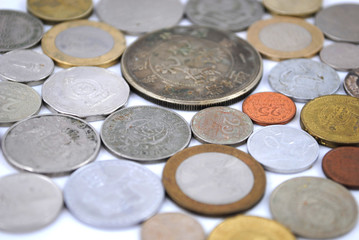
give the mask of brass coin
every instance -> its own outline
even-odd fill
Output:
[[[321,144],[330,147],[334,147],[342,145],[359,145],[359,99],[351,96],[341,95],[328,95],[316,98],[307,103],[302,109],[300,119],[301,127],[310,134]]]
[[[316,12],[321,8],[322,4],[322,0],[263,0],[263,5],[271,12],[275,14],[281,15],[296,16],[303,17],[307,16]]]
[[[237,101],[258,85],[262,75],[262,60],[259,54],[249,43],[233,34],[206,27],[197,26],[177,27],[160,30],[143,36],[126,49],[121,61],[122,72],[128,83],[144,97],[159,104],[180,109],[191,110],[222,104],[229,104]]]

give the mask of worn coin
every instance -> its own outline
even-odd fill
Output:
[[[189,0],[186,5],[185,12],[190,21],[194,23],[199,25],[211,27],[215,27],[221,29],[233,31],[237,31],[244,30],[257,20],[261,19],[263,14],[264,14],[264,10],[260,2],[249,0],[229,0],[225,1],[219,0]]]
[[[359,68],[349,72],[346,76],[344,80],[344,88],[349,95],[359,98]]]
[[[90,120],[97,120],[103,118],[122,106],[126,103],[129,96],[129,87],[123,78],[108,70],[97,67],[74,67],[56,73],[47,79],[42,88],[42,95],[44,102],[48,104],[51,108],[58,112],[72,115]]]
[[[74,172],[68,180],[64,188],[64,198],[66,205],[72,214],[80,221],[95,227],[110,228],[128,227],[139,223],[155,214],[158,210],[164,199],[164,189],[158,176],[145,167],[139,164],[122,160],[108,160],[95,162],[81,168]]]
[[[255,205],[261,198],[264,192],[266,183],[266,179],[264,171],[260,164],[249,155],[233,147],[213,144],[205,144],[187,148],[176,154],[167,161],[163,171],[162,181],[169,196],[179,205],[191,211],[206,215],[223,215],[230,214],[245,210]]]
[[[272,193],[270,197],[270,208],[273,218],[289,228],[293,233],[306,238],[317,238],[326,239],[338,237],[350,231],[355,225],[357,220],[358,210],[356,201],[350,192],[341,185],[327,179],[316,177],[299,177],[288,180],[277,187]]]
[[[320,52],[320,57],[321,61],[327,64],[333,68],[340,71],[349,71],[353,69],[359,68],[359,46],[353,44],[347,43],[343,43],[337,42],[339,43],[334,43],[327,46],[323,48]]]
[[[284,15],[297,16],[301,17],[303,16],[307,16],[316,12],[321,8],[322,4],[322,0],[299,0],[301,1],[295,0],[263,0],[263,5],[271,12],[275,14]]]
[[[305,102],[320,96],[332,94],[338,90],[341,83],[340,78],[337,72],[326,64],[308,59],[292,59],[278,63],[275,67],[271,69],[268,79],[270,86],[275,90],[291,98],[297,102]]]
[[[52,115],[39,115],[28,118],[15,124],[7,130],[2,140],[2,149],[5,159],[9,161],[12,165],[22,170],[45,174],[63,174],[74,170],[94,160],[99,152],[100,144],[100,139],[95,129],[90,125],[81,119],[64,115]]]

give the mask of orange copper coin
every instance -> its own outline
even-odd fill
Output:
[[[251,95],[244,100],[242,107],[242,111],[250,117],[254,123],[265,126],[267,125],[280,124],[285,124],[292,120],[296,113],[296,106],[294,102],[288,97],[282,94],[273,92],[262,92]]]

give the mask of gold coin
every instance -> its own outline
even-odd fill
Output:
[[[53,27],[43,36],[42,43],[42,49],[44,53],[50,57],[60,66],[64,68],[76,66],[87,66],[108,67],[116,63],[126,47],[126,43],[124,35],[120,31],[109,25],[104,23],[96,22],[85,20],[77,20],[75,21],[70,21],[58,24]]]
[[[275,14],[282,15],[297,16],[304,17],[312,14],[316,12],[321,8],[322,4],[322,0],[263,0],[263,5],[271,12]]]
[[[324,37],[320,29],[300,18],[288,17],[274,17],[274,18],[258,21],[251,25],[247,33],[247,39],[263,56],[276,61],[295,58],[308,58],[313,56],[322,49],[324,41]]]
[[[283,239],[288,240],[295,240],[296,238],[287,228],[278,222],[273,220],[254,216],[249,216],[240,215],[227,219],[218,225],[210,234],[207,240],[242,240],[265,239],[274,239],[279,240]]]
[[[310,134],[321,144],[330,147],[334,147],[342,145],[359,145],[359,99],[351,96],[341,95],[328,95],[316,98],[307,103],[302,109],[300,119],[302,128]]]

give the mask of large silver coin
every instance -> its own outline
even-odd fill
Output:
[[[63,174],[74,170],[94,160],[99,152],[100,144],[100,139],[95,129],[90,125],[78,118],[64,115],[37,115],[17,123],[7,130],[2,141],[2,150],[5,158],[14,166],[23,170],[45,174]]]
[[[64,197],[66,205],[72,214],[81,221],[85,223],[96,227],[109,228],[128,227],[139,223],[155,214],[158,210],[164,199],[164,189],[158,176],[146,168],[136,163],[120,160],[112,160],[110,161],[101,161],[92,163],[75,171],[70,177],[64,188]]]
[[[271,70],[268,78],[270,86],[276,91],[281,93],[291,98],[297,102],[305,102],[320,96],[332,94],[338,90],[341,82],[337,72],[326,64],[308,59],[291,59],[279,63]]]
[[[358,215],[358,209],[357,202],[349,191],[341,185],[327,179],[315,177],[299,177],[288,180],[277,187],[272,193],[270,197],[270,209],[275,220],[288,227],[293,233],[306,238],[319,238],[324,239],[335,238],[349,232],[355,226]]]
[[[327,64],[333,68],[340,71],[349,71],[354,69],[359,68],[359,46],[353,44],[347,43],[333,43],[323,48],[320,52],[320,57],[321,61]]]
[[[151,106],[137,106],[122,109],[110,115],[104,122],[101,131],[101,137],[104,144],[111,152],[118,156],[134,160],[147,161],[164,159],[169,157],[182,150],[188,145],[191,138],[191,131],[189,126],[185,120],[179,115],[173,111],[162,108]]]
[[[319,146],[316,140],[309,134],[301,130],[292,127],[280,125],[274,125],[262,128],[251,135],[247,142],[248,151],[252,156],[254,158],[264,166],[264,168],[270,171],[282,173],[293,173],[305,170],[311,167],[319,156]]]
[[[49,77],[44,84],[42,90],[42,95],[44,102],[48,104],[51,108],[58,112],[72,115],[89,120],[97,120],[104,117],[126,104],[130,90],[128,85],[123,78],[108,70],[97,67],[76,67],[58,72]]]

